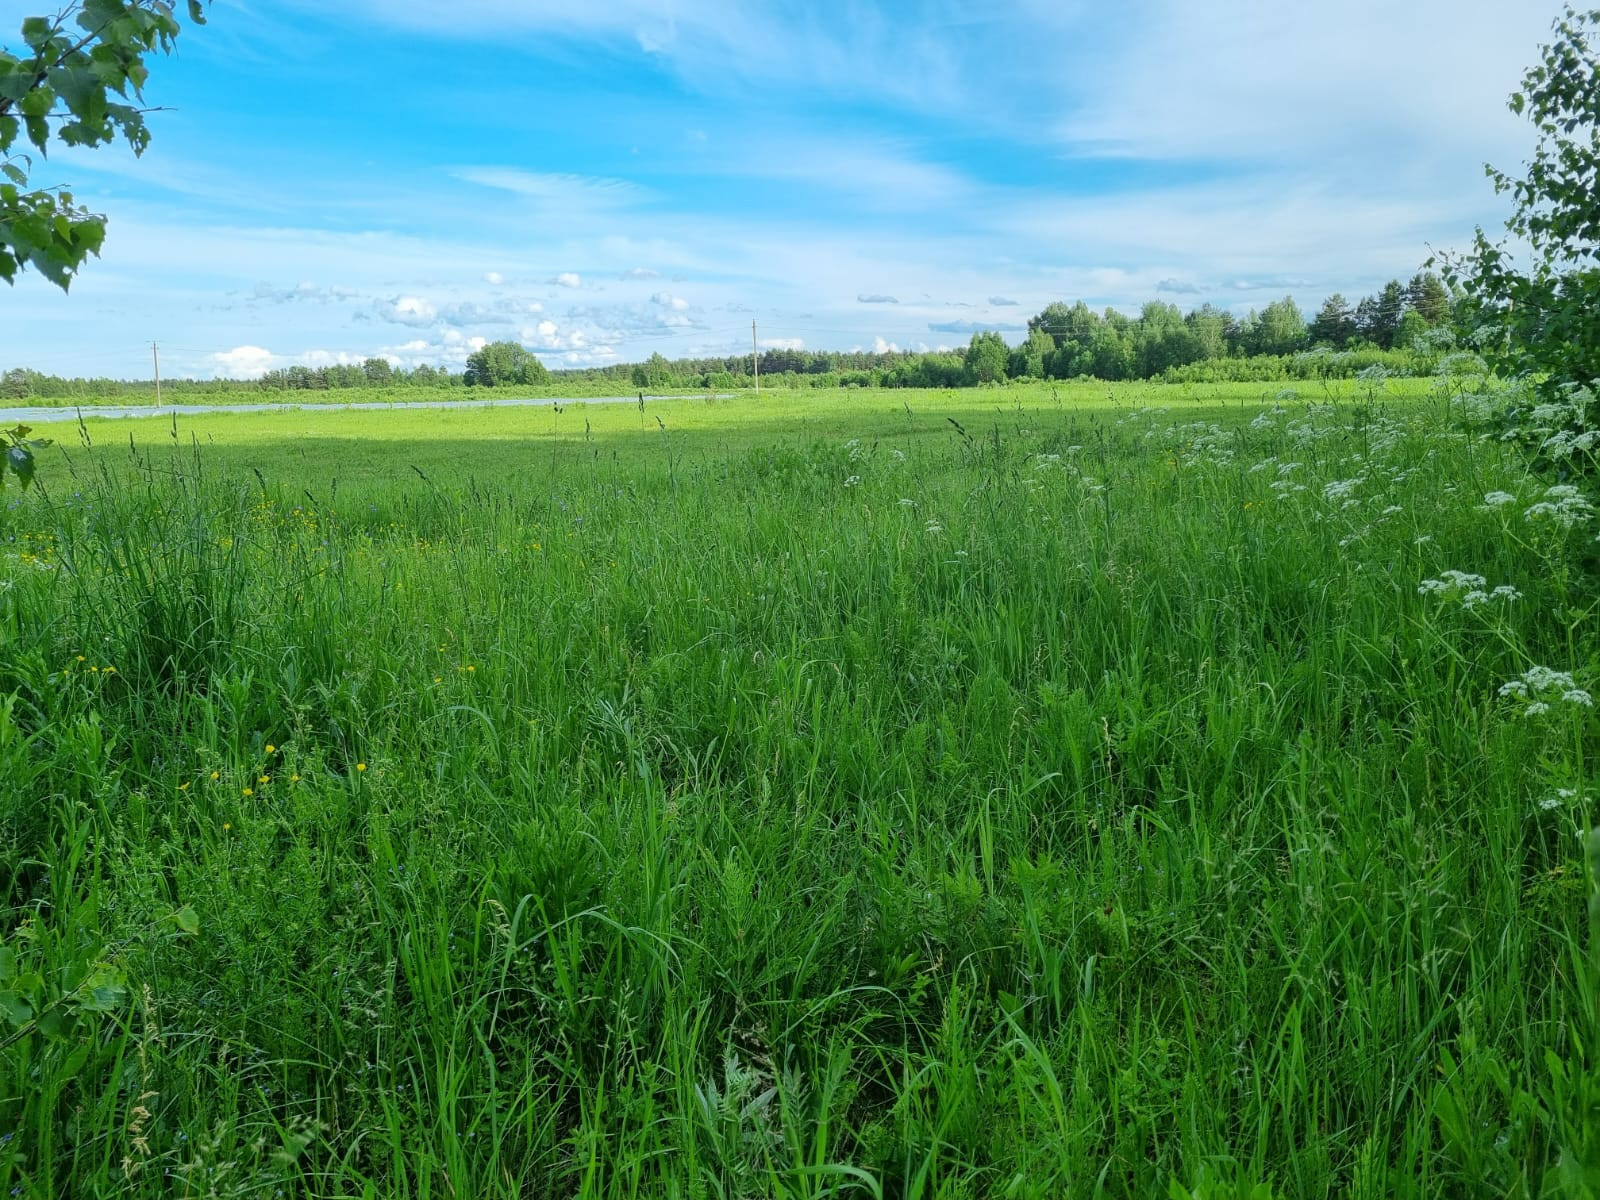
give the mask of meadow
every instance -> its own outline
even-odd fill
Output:
[[[1355,380],[1325,387],[1113,387],[817,394],[474,412],[251,414],[51,426],[37,491],[0,493],[0,1193],[24,1196],[608,1197],[1321,1197],[1590,1195],[1600,1174],[1600,900],[1582,836],[1594,823],[1594,509],[1480,424],[1465,387]]]

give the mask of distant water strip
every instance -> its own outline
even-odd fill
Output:
[[[511,397],[488,400],[315,403],[187,404],[141,405],[110,405],[15,407],[0,408],[0,425],[75,422],[79,419],[169,417],[223,413],[371,411],[417,409],[470,409],[546,407],[558,404],[566,405],[639,403],[639,395],[628,396],[519,398]],[[669,396],[644,395],[645,403],[674,400],[733,399],[734,393],[689,393]]]

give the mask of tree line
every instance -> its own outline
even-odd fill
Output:
[[[1426,374],[1454,344],[1452,325],[1457,299],[1435,273],[1424,270],[1405,285],[1394,279],[1353,305],[1336,293],[1308,320],[1290,296],[1241,317],[1207,303],[1184,313],[1174,304],[1152,300],[1133,317],[1111,307],[1097,312],[1084,303],[1053,302],[1028,321],[1026,337],[1014,347],[997,331],[976,331],[965,348],[930,351],[817,351],[771,347],[754,360],[747,354],[671,359],[655,352],[644,362],[552,371],[529,349],[513,341],[493,341],[471,353],[461,371],[425,364],[406,369],[374,356],[360,363],[270,370],[254,381],[164,379],[163,390],[176,395],[412,388],[567,387],[656,390],[749,388],[759,379],[773,386],[830,387],[964,387],[1024,380],[1078,379],[1216,382],[1349,377],[1375,365],[1395,374]],[[145,394],[152,382],[68,379],[16,367],[0,376],[0,399],[50,399]]]

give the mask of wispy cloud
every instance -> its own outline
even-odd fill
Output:
[[[990,323],[971,321],[946,321],[944,322],[930,322],[927,327],[930,331],[947,333],[966,334],[985,332],[1020,332],[1026,330],[1027,326],[1011,323]]]

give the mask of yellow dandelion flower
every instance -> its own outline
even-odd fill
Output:
[[[217,771],[213,771],[209,778],[213,781],[217,781],[220,777],[220,773]]]
[[[302,777],[298,774],[291,774],[291,782],[299,782]]]
[[[246,797],[254,796],[253,789],[247,787],[242,789],[242,795]]]
[[[276,752],[277,747],[270,743],[265,746],[265,752],[270,755]]]
[[[355,768],[357,772],[365,772],[367,769],[367,764],[363,762],[358,762]]]
[[[189,781],[185,781],[180,784],[178,790],[183,791],[188,791],[191,785]]]
[[[231,823],[225,822],[222,827],[223,831],[227,832],[231,831],[232,827]]]
[[[267,784],[271,782],[271,777],[268,775],[261,775],[258,779],[258,783],[263,784]]]

